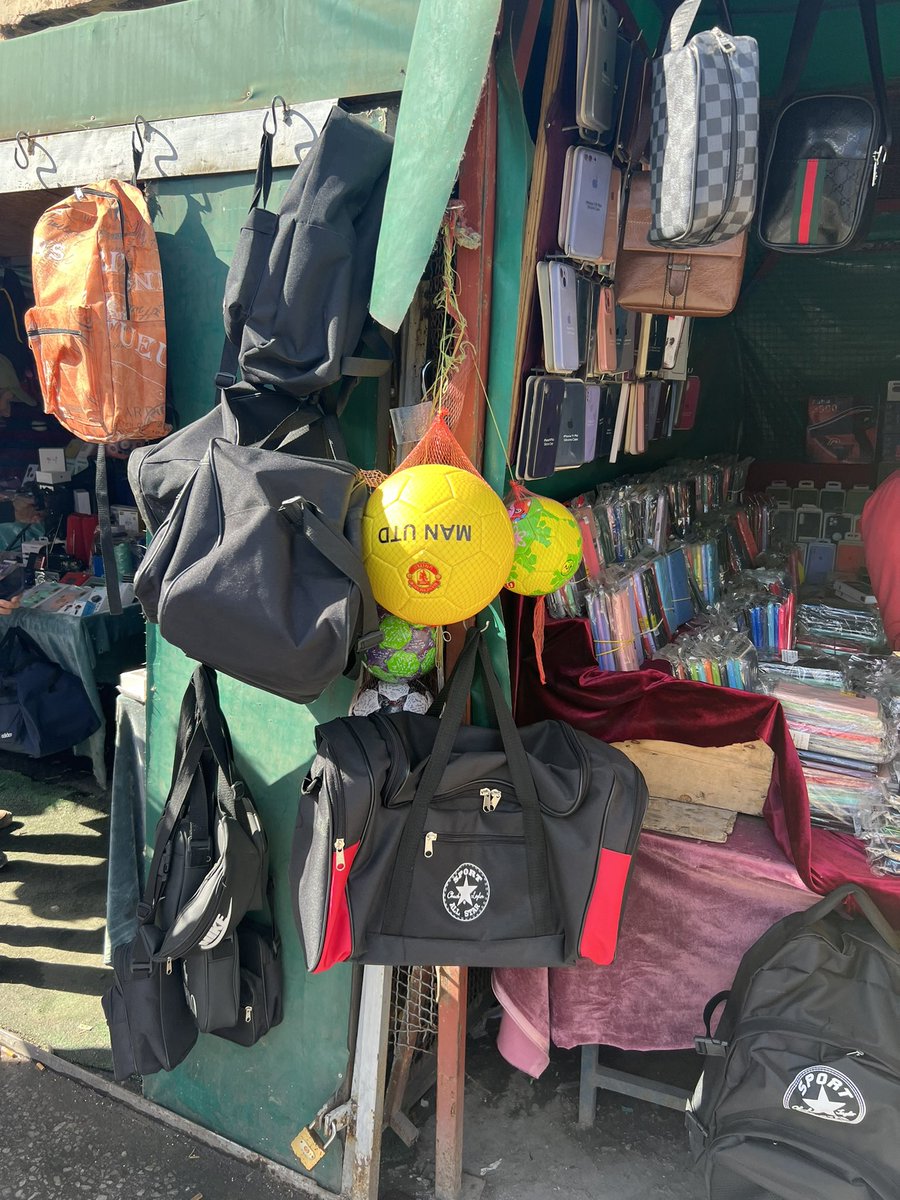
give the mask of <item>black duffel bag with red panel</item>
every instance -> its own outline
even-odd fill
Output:
[[[607,965],[614,957],[625,891],[647,801],[646,785],[639,771],[622,753],[560,721],[545,721],[517,730],[480,634],[473,632],[445,689],[428,713],[340,718],[317,728],[317,756],[303,787],[291,859],[291,883],[295,915],[310,971],[321,972],[338,963],[498,966],[563,966],[584,958]],[[500,730],[462,725],[476,665],[480,664]]]

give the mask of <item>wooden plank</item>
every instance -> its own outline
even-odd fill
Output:
[[[141,127],[145,131],[146,143],[140,175],[141,180],[176,177],[211,175],[256,169],[263,122],[269,107],[233,113],[221,113],[153,121],[151,113]],[[6,193],[75,186],[110,177],[132,178],[132,124],[45,135],[24,139],[20,149],[14,139],[0,141],[0,193]],[[329,99],[282,109],[276,104],[277,123],[273,146],[274,167],[295,167],[315,142],[335,102]],[[27,149],[27,168],[21,169],[14,159],[18,148],[19,160]]]
[[[355,1121],[347,1136],[344,1154],[342,1195],[350,1200],[378,1200],[380,1162],[384,1110],[392,968],[380,966],[365,966],[363,979],[352,1082],[351,1099],[355,1107]]]
[[[735,825],[737,814],[732,811],[651,796],[643,824],[643,829],[706,842],[725,843]]]
[[[772,750],[762,741],[739,743],[723,747],[702,747],[658,740],[629,740],[613,744],[638,766],[645,778],[651,796],[703,805],[756,816],[761,815],[770,783],[774,756]]]
[[[465,1045],[468,975],[466,967],[440,967],[438,1012],[435,1170],[435,1200],[459,1200],[462,1187],[462,1151],[465,1073]]]

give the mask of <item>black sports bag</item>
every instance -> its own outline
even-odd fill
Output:
[[[895,1200],[900,1192],[900,939],[865,892],[846,884],[809,909],[778,921],[744,956],[730,992],[714,996],[705,1009],[706,1035],[695,1040],[706,1065],[687,1116],[692,1149],[705,1168],[709,1200]],[[852,896],[864,915],[850,919],[839,910],[846,897]],[[714,1037],[710,1030],[712,1014],[728,998]]]
[[[291,863],[292,898],[309,970],[319,972],[347,959],[374,964],[448,964],[494,966],[560,966],[584,957],[603,964],[613,960],[627,881],[647,801],[644,777],[622,753],[559,721],[544,721],[518,731],[496,678],[482,637],[473,631],[444,692],[427,715],[403,714],[340,718],[316,729],[318,753],[302,791]],[[500,730],[462,725],[477,661],[481,665]]]
[[[778,100],[779,112],[769,144],[759,205],[759,239],[770,250],[799,253],[826,253],[842,250],[863,239],[868,231],[887,154],[891,144],[887,97],[878,31],[876,0],[859,0],[875,102],[864,96],[830,94],[794,97],[808,57],[823,0],[800,0],[797,12]]]

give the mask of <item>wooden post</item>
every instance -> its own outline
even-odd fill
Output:
[[[365,966],[364,970],[351,1091],[351,1100],[355,1106],[355,1119],[347,1136],[344,1154],[342,1196],[350,1200],[377,1200],[379,1189],[380,1159],[384,1108],[392,968],[379,966]]]
[[[435,1174],[435,1200],[459,1200],[462,1187],[462,1151],[464,1107],[465,1051],[468,969],[459,967],[444,967],[439,969],[438,981],[439,991],[438,1014]]]

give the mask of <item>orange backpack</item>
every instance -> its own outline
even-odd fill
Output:
[[[26,314],[26,329],[35,358],[46,409],[76,436],[93,443],[155,439],[166,435],[166,334],[161,272],[156,239],[142,192],[136,186],[114,179],[80,189],[45,212],[35,228],[32,264],[35,304]]]

